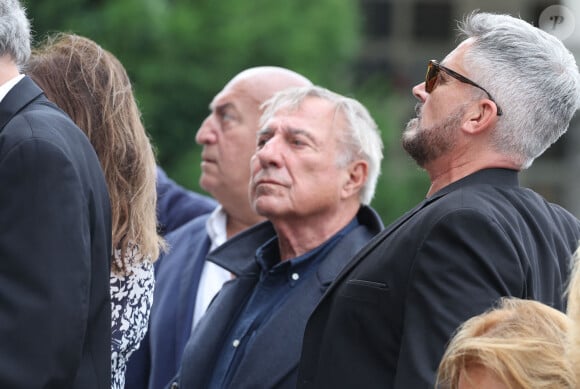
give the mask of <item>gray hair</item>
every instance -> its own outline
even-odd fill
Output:
[[[360,203],[364,205],[370,204],[375,192],[377,181],[380,174],[380,166],[383,156],[383,144],[378,127],[366,108],[359,102],[354,99],[343,96],[318,86],[305,86],[307,87],[290,88],[279,92],[263,104],[264,111],[260,123],[262,127],[276,112],[283,108],[298,109],[307,97],[321,98],[333,104],[335,109],[335,114],[341,113],[347,126],[342,130],[338,139],[343,148],[336,165],[343,167],[360,158],[368,163],[368,177],[359,194]]]
[[[507,15],[474,12],[468,15],[459,25],[460,32],[467,38],[474,38],[474,44],[465,52],[465,65],[476,82],[485,87],[503,110],[503,114],[498,120],[493,140],[495,148],[500,152],[507,154],[524,169],[530,166],[535,158],[541,154],[566,131],[573,115],[580,106],[580,77],[574,57],[559,39],[520,19]]]
[[[22,69],[30,57],[31,49],[31,38],[30,23],[26,15],[25,9],[18,0],[0,0],[0,56],[9,55],[19,68]]]

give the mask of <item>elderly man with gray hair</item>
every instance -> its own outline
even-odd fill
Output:
[[[306,321],[328,286],[358,250],[383,228],[380,218],[368,205],[373,197],[382,158],[382,141],[376,125],[365,108],[356,101],[316,86],[283,90],[267,102],[251,163],[250,196],[253,209],[268,220],[239,234],[208,255],[208,259],[231,271],[235,277],[223,287],[193,332],[184,352],[180,372],[172,384],[172,388],[295,388],[301,341]]]

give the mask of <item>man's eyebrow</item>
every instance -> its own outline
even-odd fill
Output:
[[[270,134],[274,131],[269,127],[266,127],[259,130],[258,129],[257,136],[259,137],[265,135]]]
[[[234,107],[234,105],[233,104],[229,102],[220,104],[217,104],[217,105],[212,102],[211,104],[210,102],[209,109],[211,111],[222,111],[229,108]]]
[[[303,129],[290,127],[288,127],[284,129],[284,131],[291,135],[301,135],[306,137],[312,141],[312,142],[317,143],[315,138],[312,135],[312,134]],[[257,133],[258,137],[266,135],[270,135],[274,130],[273,129],[269,127],[264,127],[266,128],[260,129]]]
[[[312,142],[316,143],[316,139],[313,137],[311,133],[303,129],[297,128],[288,128],[288,132],[293,135],[301,135],[306,137],[312,141]]]

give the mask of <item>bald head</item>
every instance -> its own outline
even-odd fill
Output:
[[[292,87],[300,87],[312,85],[311,81],[305,77],[295,72],[285,68],[273,66],[261,66],[247,69],[236,75],[226,86],[236,85],[246,93],[260,105],[271,97],[276,93],[282,90]]]
[[[202,124],[196,135],[196,141],[203,146],[202,157],[202,174],[200,178],[200,186],[210,193],[219,201],[228,217],[228,237],[264,219],[256,214],[250,206],[248,186],[250,175],[249,162],[256,148],[256,134],[258,130],[262,104],[276,93],[288,88],[308,86],[312,83],[303,76],[285,68],[270,66],[262,66],[247,69],[236,75],[214,98],[210,105],[211,113]]]

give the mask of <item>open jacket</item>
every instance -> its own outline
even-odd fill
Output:
[[[316,271],[293,288],[291,294],[266,322],[262,323],[263,328],[260,338],[255,340],[245,351],[244,357],[233,376],[229,387],[238,389],[251,388],[294,388],[296,384],[297,370],[304,327],[309,316],[319,301],[325,290],[361,247],[375,235],[380,232],[383,226],[379,216],[371,208],[362,206],[357,215],[360,225],[348,233],[336,244],[322,261]],[[236,276],[233,280],[226,283],[194,330],[184,352],[179,375],[174,381],[174,388],[192,389],[197,388],[207,388],[219,352],[239,309],[245,302],[259,280],[260,269],[255,259],[256,249],[276,234],[270,222],[264,222],[243,232],[231,239],[208,255],[208,259],[229,270]]]

